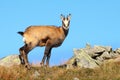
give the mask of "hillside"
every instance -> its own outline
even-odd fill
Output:
[[[32,68],[29,70],[28,70],[22,65],[20,65],[20,63],[19,56],[15,54],[14,55],[10,55],[1,59],[0,60],[0,80],[120,80],[120,60],[120,48],[113,50],[111,46],[100,46],[96,45],[93,47],[91,47],[88,43],[85,48],[79,49],[74,49],[74,54],[67,62],[62,65],[58,66],[46,67],[41,67],[35,64],[31,64]]]
[[[2,67],[0,67],[0,80],[119,80],[120,78],[120,71],[119,67],[120,69],[120,64],[118,63],[111,63],[107,64],[104,64],[100,66],[100,68],[91,69],[87,68],[78,68],[70,69],[55,67],[47,68],[43,67],[39,68],[41,67],[32,67],[32,69],[30,70],[28,70],[22,66],[16,66],[8,68]]]

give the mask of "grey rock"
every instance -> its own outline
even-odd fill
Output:
[[[110,51],[110,56],[113,58],[117,58],[115,57],[119,56],[119,53],[115,53],[113,50],[111,53]]]
[[[72,80],[78,80],[80,79],[76,77]]]
[[[37,71],[35,71],[33,75],[34,79],[38,78],[40,75],[41,74]]]
[[[98,67],[98,66],[94,60],[82,49],[79,50],[75,49],[74,50],[74,56],[68,61],[69,65],[72,64],[70,65],[74,65],[78,67],[89,68],[93,68]]]
[[[105,49],[103,47],[99,46],[95,46],[92,48],[93,47],[89,48],[84,48],[83,50],[91,57],[95,59],[97,57],[103,54],[104,51],[105,53]]]
[[[99,46],[95,45],[94,48],[94,53],[100,53],[106,51],[104,50],[106,49],[101,46]]]
[[[105,59],[109,59],[113,57],[106,51],[100,56],[100,57],[104,59],[105,61]]]
[[[91,57],[99,56],[98,55],[97,53],[96,55],[93,48],[88,48],[90,49],[87,48],[82,49]]]
[[[120,48],[118,48],[114,51],[119,54],[120,54]]]
[[[104,60],[102,57],[98,57],[95,59],[101,62],[105,61]]]
[[[111,52],[112,52],[112,47],[110,46],[104,46],[103,49],[104,47],[106,51]]]
[[[10,55],[0,59],[0,66],[9,67],[16,65],[20,65],[19,55],[13,54],[15,55]]]
[[[90,44],[88,43],[87,43],[85,48],[87,49],[91,49],[92,48]]]
[[[103,51],[111,52],[112,51],[112,47],[110,46],[99,46],[95,45],[94,48],[97,50],[102,52]]]
[[[101,60],[95,60],[95,61],[98,66],[102,64],[104,62]]]
[[[119,55],[120,57],[120,48],[119,48],[114,51],[113,51],[111,46],[102,46],[96,45],[93,47],[91,47],[91,45],[87,43],[85,48],[80,49],[76,49],[72,50],[74,51],[74,53],[73,57],[69,59],[67,63],[62,66],[67,67],[67,69],[73,68],[77,66],[78,67],[83,68],[81,67],[86,68],[94,68],[98,67],[102,64],[106,62],[108,62],[112,60],[114,63],[115,57],[116,59]],[[118,58],[116,61],[120,61]]]

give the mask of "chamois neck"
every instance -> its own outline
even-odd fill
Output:
[[[62,25],[62,29],[66,37],[69,31],[69,29],[67,29],[67,30],[63,28],[63,27]]]

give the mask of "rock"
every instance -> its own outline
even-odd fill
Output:
[[[93,49],[91,48],[84,48],[83,50],[91,57],[93,57],[97,55],[95,54]]]
[[[88,43],[87,43],[85,48],[87,49],[91,49],[91,45]]]
[[[96,59],[98,57],[102,56],[103,58],[107,58],[112,56],[113,55],[108,54],[112,52],[112,47],[110,46],[99,46],[95,45],[92,50],[90,50],[88,51],[89,55],[94,59]],[[90,54],[90,53],[92,53],[92,57]]]
[[[101,55],[103,54],[101,53],[105,52],[105,49],[103,47],[99,46],[95,46],[92,48],[93,47],[89,48],[91,47],[82,49],[91,57],[95,59],[97,57]]]
[[[78,50],[74,49],[74,56],[68,61],[69,67],[70,65],[70,64],[74,66],[86,68],[93,68],[98,67],[98,66],[94,60],[82,49]]]
[[[10,55],[5,57],[1,59],[0,60],[0,66],[9,67],[16,65],[20,65],[19,55],[13,54],[15,55]]]
[[[94,50],[95,48],[97,52],[101,52],[105,51],[110,52],[112,51],[112,47],[110,46],[99,46],[95,45],[94,48]]]
[[[119,56],[119,54],[114,52],[113,50],[111,53],[110,51],[110,56],[113,58],[117,58],[115,57]]]
[[[112,52],[112,47],[110,46],[104,46],[103,48],[108,52]]]
[[[38,78],[40,75],[41,74],[37,71],[35,71],[33,75],[34,79]]]
[[[76,77],[72,80],[78,80],[80,79]]]
[[[102,53],[106,50],[104,49],[100,47],[100,48],[97,46],[93,47],[95,48],[90,47],[92,48],[88,47],[90,48],[83,48],[84,51],[91,57],[95,59],[97,59],[95,58],[102,55]]]
[[[95,61],[98,66],[102,64],[104,62],[101,60],[99,60],[100,58],[96,60]]]
[[[101,46],[99,46],[95,45],[94,48],[94,53],[101,53],[105,51],[105,49]]]
[[[117,56],[120,56],[120,48],[119,48],[114,51],[113,51],[111,46],[102,46],[96,45],[93,47],[92,48],[90,44],[86,44],[86,47],[81,49],[74,49],[74,55],[73,57],[69,59],[67,63],[59,67],[66,67],[68,69],[76,67],[83,68],[81,67],[86,68],[92,68],[92,69],[96,67],[99,67],[100,65],[106,63],[104,62],[108,62],[108,63],[112,61],[113,62],[120,62],[120,57]]]
[[[114,51],[119,54],[120,54],[120,48],[119,48]]]
[[[109,59],[113,57],[106,51],[100,56],[100,57],[104,59],[105,61],[105,59]]]

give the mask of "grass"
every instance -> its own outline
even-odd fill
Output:
[[[0,80],[75,80],[75,78],[79,79],[80,80],[120,80],[120,64],[118,63],[107,63],[102,65],[101,64],[100,68],[92,69],[79,68],[69,69],[54,67],[49,68],[41,67],[32,67],[32,69],[31,70],[27,70],[25,67],[21,66],[16,66],[8,68],[2,67],[0,67]],[[36,74],[39,73],[38,75]]]

